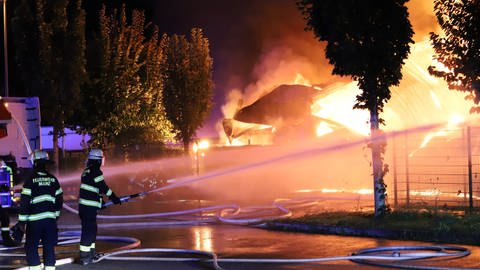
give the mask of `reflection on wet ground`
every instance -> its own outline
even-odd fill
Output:
[[[312,258],[349,255],[361,249],[381,246],[402,245],[424,245],[428,243],[382,240],[366,238],[269,231],[249,226],[237,226],[219,222],[217,216],[222,212],[217,211],[202,211],[177,216],[118,219],[99,218],[99,235],[134,237],[141,241],[141,248],[163,248],[197,250],[216,253],[220,258]],[[241,207],[270,206],[279,198],[294,199],[310,198],[315,204],[295,209],[293,215],[338,210],[353,210],[357,211],[369,209],[372,203],[370,195],[347,193],[325,194],[320,193],[298,194],[293,191],[303,188],[319,189],[314,180],[304,181],[307,174],[288,174],[284,169],[292,171],[288,165],[280,170],[278,166],[257,170],[262,166],[231,170],[231,174],[222,171],[222,167],[241,164],[247,159],[253,159],[251,155],[234,159],[225,152],[212,164],[205,163],[198,178],[202,178],[202,174],[220,169],[217,176],[196,181],[192,181],[185,185],[150,193],[146,196],[102,210],[100,214],[105,216],[123,215],[154,214],[194,209],[220,205],[237,205]],[[134,164],[105,169],[105,178],[110,187],[119,195],[124,195],[154,190],[181,182],[183,176],[195,180],[195,175],[191,176],[191,164],[187,161],[178,159],[167,162]],[[376,267],[359,265],[349,261],[336,261],[319,264],[220,263],[223,269],[344,269],[353,267],[357,269],[379,269]],[[211,264],[194,262],[173,262],[103,261],[87,269],[131,269],[138,266],[144,269],[211,269]],[[79,185],[78,177],[74,176],[67,179],[60,178],[65,195],[67,205],[77,209],[76,200]],[[471,256],[458,260],[436,262],[437,265],[448,266],[479,267],[480,252],[477,247],[468,247],[473,251]],[[80,222],[76,214],[64,210],[59,221],[62,230],[78,230]],[[68,246],[58,248],[58,259],[77,256],[78,244],[73,244]],[[121,246],[117,243],[98,241],[97,247],[100,252]],[[2,266],[25,264],[24,260],[0,257]],[[57,269],[85,269],[78,265],[66,265]],[[262,215],[274,216],[273,210],[261,208]],[[330,185],[352,184],[345,179]],[[191,220],[195,220],[195,224],[179,225]],[[362,178],[362,173],[355,172],[355,177]],[[17,250],[16,254],[21,254],[23,250]],[[368,183],[371,178],[367,172]]]

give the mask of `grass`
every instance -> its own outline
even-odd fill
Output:
[[[470,244],[476,245],[480,244],[480,214],[460,214],[456,212],[441,212],[422,209],[423,210],[401,210],[393,211],[387,214],[382,218],[374,218],[373,213],[359,212],[328,212],[317,214],[312,214],[297,218],[285,219],[277,222],[282,224],[293,225],[306,225],[306,228],[311,228],[311,232],[315,232],[328,233],[328,230],[319,230],[319,228],[332,227],[337,228],[333,233],[341,234],[342,230],[338,230],[338,228],[349,228],[345,232],[355,231],[355,235],[373,236],[378,238],[378,234],[373,235],[369,235],[371,230],[389,232],[384,234],[385,238],[408,240],[416,240],[434,242],[440,242]]]

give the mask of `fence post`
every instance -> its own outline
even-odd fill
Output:
[[[470,126],[468,126],[467,129],[467,143],[468,163],[468,171],[469,191],[469,207],[471,213],[473,209],[473,192],[472,173],[472,162],[471,143],[471,133]]]
[[[393,165],[393,172],[394,190],[394,208],[397,208],[398,204],[397,184],[397,173],[396,154],[396,134],[395,132],[392,138],[393,142],[392,141],[393,147],[393,161],[392,159]]]
[[[405,141],[404,146],[405,164],[405,168],[406,184],[406,207],[409,207],[410,197],[410,192],[409,173],[409,163],[408,144],[408,135],[407,130],[405,130],[404,137]]]

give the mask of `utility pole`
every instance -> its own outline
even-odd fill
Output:
[[[1,1],[3,2],[3,30],[4,50],[4,96],[7,97],[9,96],[9,84],[8,77],[9,79],[8,68],[8,53],[7,32],[7,0],[0,0]]]

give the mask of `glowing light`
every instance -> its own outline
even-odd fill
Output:
[[[318,126],[316,130],[316,135],[319,137],[333,132],[334,131],[332,127],[327,123],[322,121]]]
[[[380,127],[385,131],[395,131],[448,122],[449,128],[478,118],[478,115],[472,115],[469,110],[475,104],[470,100],[465,100],[466,93],[449,90],[448,85],[443,79],[432,76],[428,71],[428,67],[433,64],[440,70],[449,70],[437,61],[433,60],[434,51],[428,39],[417,43],[411,47],[411,54],[402,69],[403,77],[399,85],[391,87],[391,99],[386,103],[380,116],[385,122],[385,126]],[[357,96],[362,93],[356,81],[346,82],[341,81],[324,86],[321,91],[310,107],[311,114],[319,119],[316,129],[317,137],[334,132],[338,129],[346,129],[362,136],[370,136],[370,116],[368,110],[353,109]],[[307,70],[291,69],[281,71],[282,76],[268,77],[268,86],[287,84],[296,84],[315,87],[311,84],[319,83],[318,79],[311,78],[302,73]],[[264,133],[255,133],[249,132],[248,137],[230,144],[246,145],[245,139],[254,144],[265,144]],[[425,137],[419,148],[423,148],[435,137],[449,135],[448,128],[434,130]],[[256,88],[269,89],[263,84],[255,84]],[[243,96],[242,100],[252,100],[252,96]],[[236,124],[240,130],[249,127]],[[276,132],[275,127],[271,127],[272,133]],[[239,103],[236,99],[235,106]]]
[[[444,128],[441,128],[437,131],[431,132],[426,135],[423,140],[419,148],[418,148],[409,154],[410,158],[411,157],[420,149],[425,148],[432,139],[436,137],[446,137],[456,130],[461,123],[465,122],[465,118],[462,115],[458,114],[452,114],[449,119],[448,122]]]
[[[198,144],[198,148],[201,149],[208,149],[210,145],[209,141],[207,140],[201,140]]]
[[[416,190],[410,191],[411,196],[412,195],[416,195],[427,196],[438,196],[442,193],[437,189],[432,189],[434,190],[414,191]]]
[[[321,192],[326,193],[336,193],[343,192],[343,190],[333,189],[329,189],[323,188],[325,189],[321,189]]]
[[[358,190],[354,193],[363,194],[361,195],[373,194],[373,190],[371,189],[360,189]]]
[[[318,117],[328,119],[338,123],[361,135],[368,135],[370,131],[370,128],[368,124],[369,118],[369,113],[365,110],[354,110],[353,107],[356,101],[356,95],[361,94],[355,82],[350,83],[350,84],[332,87],[333,93],[319,99],[311,106],[312,114]]]
[[[212,232],[211,228],[203,226],[197,226],[199,227],[194,227],[192,228],[194,236],[193,239],[194,237],[195,244],[194,242],[195,248],[196,250],[200,250],[204,251],[213,252]]]
[[[235,138],[231,140],[229,145],[232,146],[241,146],[246,145],[246,143],[241,141],[239,138]]]
[[[363,188],[356,190],[335,189],[324,188],[320,189],[300,189],[295,192],[300,193],[311,193],[315,192],[328,193],[352,193],[364,195],[373,194],[373,190],[371,189]]]
[[[193,152],[196,153],[200,150],[208,149],[210,145],[209,141],[207,140],[201,140],[193,143],[192,148]]]
[[[198,144],[195,142],[192,147],[193,152],[196,153],[198,152]]]
[[[435,104],[437,108],[441,108],[441,103],[437,95],[431,90],[430,89],[430,94],[434,103]]]
[[[295,80],[294,79],[294,84],[309,86],[311,87],[312,86],[309,81],[310,80],[308,80],[300,73],[296,73]]]

